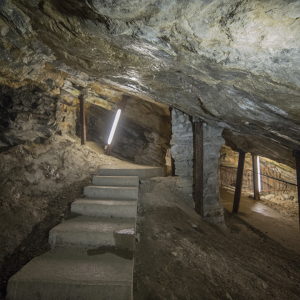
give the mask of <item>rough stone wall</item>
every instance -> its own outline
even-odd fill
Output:
[[[19,144],[24,144],[26,141],[40,143],[51,136],[58,129],[58,123],[55,122],[56,107],[57,99],[52,95],[43,92],[39,89],[33,86],[25,86],[20,88],[14,89],[1,84],[0,89],[0,149],[3,150]]]
[[[205,123],[203,125],[203,144],[204,150],[203,159],[204,163],[203,170],[203,189],[203,204],[204,218],[213,223],[220,225],[222,225],[224,221],[223,208],[220,202],[219,191],[219,180],[218,173],[220,157],[220,150],[224,141],[221,135],[223,129],[210,126]],[[171,154],[175,161],[175,173],[178,177],[177,182],[177,186],[178,190],[192,197],[193,195],[193,186],[195,182],[194,165],[194,142],[193,125],[191,117],[178,110],[174,109],[172,111],[172,127]]]
[[[56,120],[60,125],[62,130],[66,131],[68,133],[75,136],[76,132],[76,112],[77,108],[79,105],[78,101],[66,101],[68,100],[62,98],[58,98],[56,106]]]
[[[144,165],[160,166],[164,166],[166,153],[170,143],[170,126],[163,126],[157,131],[153,126],[152,128],[140,122],[128,116],[129,112],[121,116],[115,135],[115,140],[112,152],[119,157]],[[106,145],[115,116],[115,112],[92,104],[86,103],[86,114],[87,140],[97,142],[103,146]],[[144,118],[151,122],[151,119],[155,119],[159,117],[148,110],[148,114]],[[135,108],[136,113],[139,114],[138,104]],[[77,133],[80,137],[79,127],[77,125]],[[79,119],[79,110],[78,112],[78,121]]]
[[[190,116],[178,110],[174,109],[172,111],[172,127],[171,154],[175,161],[175,175],[178,175],[177,184],[178,190],[191,196],[192,198],[193,190],[193,162],[194,158],[193,131],[193,125]]]
[[[300,59],[300,26],[299,1],[218,1],[152,1],[146,0],[124,1],[113,1],[119,5],[103,4],[110,1],[0,0],[0,84],[21,84],[28,82],[42,86],[50,92],[58,94],[60,89],[69,90],[76,95],[76,91],[70,89],[70,81],[79,86],[96,85],[101,82],[117,89],[145,99],[159,100],[167,105],[179,107],[188,114],[199,117],[209,123],[225,128],[224,137],[233,147],[278,161],[295,167],[295,161],[292,157],[291,149],[300,149],[299,144],[300,79],[299,75]],[[102,97],[97,96],[99,104],[110,106]],[[105,90],[100,88],[98,95]]]
[[[210,126],[205,123],[203,125],[203,146],[204,150],[203,159],[204,164],[203,169],[203,188],[204,186],[203,195],[203,214],[206,219],[211,222],[220,225],[224,224],[224,216],[223,207],[220,201],[219,190],[219,178],[218,173],[220,161],[220,150],[222,146],[225,142],[221,135],[222,135],[223,128]]]
[[[0,85],[0,151],[6,150],[13,146],[30,142],[41,143],[58,131],[61,130],[71,134],[75,134],[76,106],[73,101],[69,101],[59,96],[48,93],[33,85],[28,85],[17,88],[12,88],[6,85]]]

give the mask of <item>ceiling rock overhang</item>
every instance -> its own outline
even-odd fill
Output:
[[[300,1],[226,1],[206,0],[200,1],[104,0],[0,0],[0,83],[15,87],[32,83],[51,93],[60,94],[73,87],[76,95],[76,86],[103,86],[147,100],[160,102],[202,119],[212,125],[223,127],[225,140],[233,148],[238,148],[294,166],[291,149],[300,149]],[[112,105],[104,102],[100,105]]]

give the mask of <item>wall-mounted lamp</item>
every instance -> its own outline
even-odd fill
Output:
[[[259,192],[261,192],[261,182],[260,167],[260,159],[258,155],[257,158],[257,168],[258,184]]]
[[[117,125],[121,114],[121,109],[118,109],[116,114],[112,128],[108,139],[108,145],[110,145],[113,139]]]
[[[114,137],[117,126],[122,112],[124,112],[127,102],[130,98],[130,96],[124,95],[123,95],[116,114],[113,124],[108,140],[106,147],[105,145],[106,153],[106,154],[110,155],[112,150],[112,148],[114,141]]]

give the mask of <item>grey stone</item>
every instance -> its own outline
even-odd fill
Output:
[[[191,186],[188,187],[188,186],[184,187],[178,187],[178,190],[183,193],[185,194],[189,194],[193,193],[193,187]]]
[[[237,2],[227,1],[220,5],[219,1],[167,1],[159,5],[148,6],[148,0],[124,1],[115,6],[105,5],[100,1],[79,1],[66,2],[63,10],[49,0],[41,2],[34,0],[14,1],[1,1],[1,21],[0,29],[2,42],[0,47],[1,71],[6,82],[31,82],[58,95],[62,89],[61,76],[66,77],[68,81],[82,86],[101,81],[108,85],[151,101],[159,101],[186,113],[177,112],[178,122],[187,123],[191,116],[203,119],[209,126],[225,128],[223,135],[230,146],[264,155],[295,167],[290,150],[299,148],[299,126],[298,121],[300,79],[298,73],[300,61],[299,40],[291,37],[299,36],[298,2],[287,3],[283,1]],[[106,22],[93,22],[94,14],[105,16]],[[212,129],[211,134],[217,136],[220,132]],[[246,22],[255,16],[256,23]],[[83,16],[82,11],[90,12]],[[38,2],[44,8],[39,9]],[[69,89],[71,94],[77,91]]]
[[[190,169],[184,168],[182,169],[175,169],[175,174],[179,176],[182,176],[187,177],[192,173],[188,170]]]
[[[191,160],[191,162],[188,160],[184,161],[175,161],[175,167],[179,169],[191,169],[193,167],[193,163]]]
[[[191,177],[178,177],[176,184],[178,188],[179,187],[192,186],[193,184],[193,178]]]

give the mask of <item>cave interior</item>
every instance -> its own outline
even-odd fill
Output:
[[[165,1],[153,0],[0,0],[0,205],[1,209],[0,262],[1,278],[0,299],[4,299],[8,280],[33,258],[49,250],[48,235],[51,229],[69,217],[71,203],[81,195],[99,169],[122,162],[164,169],[164,187],[172,189],[209,224],[214,230],[224,230],[231,224],[220,200],[219,190],[222,170],[230,177],[230,168],[238,168],[238,153],[246,153],[245,171],[252,169],[252,157],[260,157],[261,168],[278,170],[281,181],[292,185],[286,199],[274,187],[274,198],[291,202],[294,221],[299,219],[296,169],[300,173],[300,2],[295,0],[242,1],[238,0]],[[270,290],[262,284],[265,295],[259,298],[254,292],[249,298],[245,297],[246,285],[234,291],[231,284],[227,286],[229,292],[201,291],[206,299],[298,299],[300,292],[299,277],[294,274],[293,281],[284,282],[291,292],[284,294],[267,280]],[[144,281],[143,293],[136,287],[134,299],[181,299],[180,292],[171,298],[170,294],[151,294]],[[117,110],[122,106],[124,96],[128,101],[122,111],[111,148],[112,152],[107,156],[107,142]],[[141,193],[157,193],[159,181],[140,180]],[[197,124],[201,124],[202,161],[199,162],[197,138]],[[295,263],[295,273],[300,265],[298,255],[288,262],[282,255],[282,264]],[[236,183],[235,179],[228,185],[234,194]],[[254,192],[252,187],[241,192],[248,195]],[[268,192],[261,192],[262,200],[268,200]],[[86,139],[82,144],[83,122]],[[80,119],[84,102],[84,122]],[[196,299],[191,292],[185,299]],[[197,204],[201,193],[201,209]],[[213,286],[214,275],[209,280]]]

